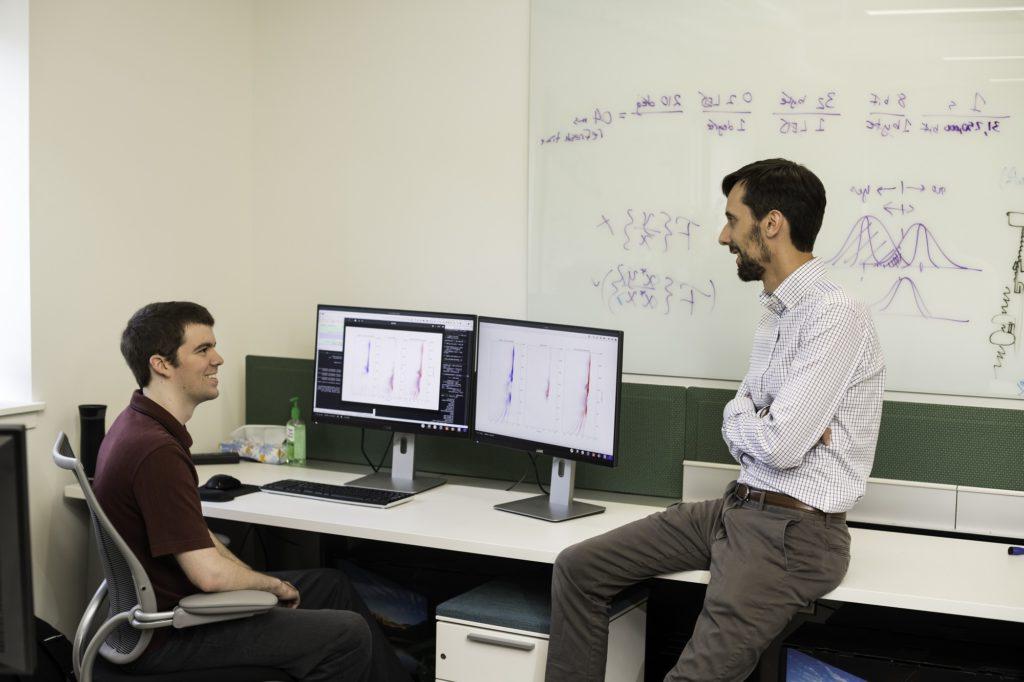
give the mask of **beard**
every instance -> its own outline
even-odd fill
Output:
[[[760,281],[765,271],[764,265],[756,261],[747,254],[739,250],[739,262],[737,266],[737,273],[740,280],[745,282]]]
[[[756,260],[748,253],[734,246],[730,251],[739,255],[739,261],[737,265],[737,273],[740,280],[746,282],[761,280],[765,271],[764,264],[771,262],[771,254],[761,236],[760,227],[756,225],[751,233],[751,239],[754,245],[760,253],[760,261]]]

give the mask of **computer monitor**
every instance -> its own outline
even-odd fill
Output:
[[[32,598],[31,563],[29,536],[26,463],[26,445],[24,426],[2,425],[0,429],[0,638],[0,673],[28,675],[35,670],[35,641]]]
[[[476,316],[470,315],[319,305],[317,315],[314,392],[312,422],[357,426],[395,431],[390,474],[381,472],[352,481],[350,485],[417,493],[444,483],[444,478],[415,476],[415,434],[468,438],[471,432],[470,411],[474,361]]]
[[[575,462],[586,462],[611,467],[617,464],[623,332],[619,331],[481,317],[478,326],[478,360],[474,439],[480,443],[494,444],[553,456],[550,494],[495,506],[501,510],[556,521],[604,512],[604,507],[573,501]]]

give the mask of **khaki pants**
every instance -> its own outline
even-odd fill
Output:
[[[691,504],[681,504],[563,550],[555,561],[552,586],[552,614],[546,682],[582,682],[603,680],[607,653],[608,603],[624,587],[661,574],[687,570],[710,570],[711,578],[694,633],[665,681],[742,680],[756,667],[759,656],[799,609],[834,589],[845,575],[849,562],[850,538],[846,523],[807,512],[740,500],[733,495],[734,482],[720,499]]]

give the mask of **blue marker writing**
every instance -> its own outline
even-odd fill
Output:
[[[1024,547],[1014,546],[1009,546],[1007,552],[1010,555],[1024,555]]]

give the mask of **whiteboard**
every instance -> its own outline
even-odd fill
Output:
[[[762,285],[738,281],[734,257],[716,241],[725,219],[720,178],[748,162],[783,156],[808,166],[824,181],[829,201],[814,253],[827,263],[827,275],[871,308],[889,367],[887,389],[932,393],[1024,397],[1024,275],[1019,274],[1024,229],[1024,11],[878,15],[870,11],[921,5],[880,2],[698,2],[691,0],[533,0],[531,20],[530,169],[528,310],[531,319],[625,330],[624,372],[738,380],[745,373],[755,325],[762,312],[757,300]],[[981,3],[960,2],[960,8],[977,9]]]

